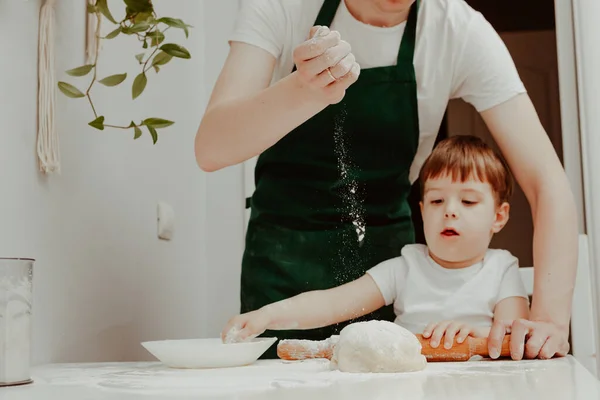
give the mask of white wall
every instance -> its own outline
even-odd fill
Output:
[[[207,336],[218,336],[223,326],[231,316],[239,312],[239,294],[241,263],[244,245],[244,218],[243,165],[239,164],[207,175],[207,199],[208,203],[207,222],[209,229],[207,233],[208,281],[207,294],[210,299],[210,307],[207,312]],[[205,85],[208,97],[230,49],[226,38],[233,28],[239,0],[204,0],[204,20],[203,30],[210,33],[205,42]]]
[[[192,60],[174,60],[157,75],[151,73],[147,90],[132,103],[129,89],[138,67],[134,57],[141,45],[123,37],[104,43],[99,67],[102,75],[129,72],[128,80],[117,88],[98,87],[94,92],[96,107],[118,124],[153,116],[175,120],[176,124],[163,131],[155,147],[147,133],[135,142],[130,132],[106,129],[103,133],[86,125],[93,117],[87,102],[58,96],[57,127],[60,136],[62,175],[41,176],[35,159],[37,80],[37,31],[40,0],[18,1],[0,1],[0,47],[4,52],[0,66],[0,122],[0,182],[3,192],[0,201],[0,256],[35,257],[34,298],[34,364],[53,362],[151,359],[138,342],[155,339],[197,337],[214,334],[237,307],[239,256],[241,252],[241,216],[240,199],[241,187],[224,187],[242,180],[234,168],[209,176],[196,167],[192,143],[218,66],[223,61],[226,44],[220,21],[238,1],[154,0],[158,14],[180,18],[194,26],[187,41],[180,30],[169,30],[167,38],[186,46],[192,54]],[[86,83],[86,78],[71,79],[62,71],[84,64],[85,1],[57,2],[56,65],[58,79]],[[175,234],[170,243],[156,238],[156,202],[167,201],[175,210]],[[116,16],[122,14],[122,0],[108,1]],[[207,28],[218,30],[211,33],[211,44],[207,45]],[[213,20],[209,13],[219,14]]]

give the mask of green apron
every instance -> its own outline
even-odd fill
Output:
[[[362,69],[357,81],[349,87],[342,102],[328,107],[295,129],[259,156],[255,170],[256,189],[248,203],[251,211],[242,263],[241,284],[241,313],[249,312],[271,303],[308,291],[332,288],[359,278],[370,268],[387,259],[399,256],[403,246],[415,241],[410,207],[407,200],[410,191],[409,170],[418,146],[419,134],[416,79],[413,66],[418,0],[410,11],[395,66]],[[338,333],[347,323],[375,318],[393,321],[395,316],[390,305],[362,318],[314,330],[268,331],[262,335],[286,338],[321,340]],[[341,0],[325,0],[314,25],[330,25]],[[353,223],[355,210],[363,214],[366,227],[364,238],[360,243]],[[352,186],[357,190],[361,202],[353,204],[347,198]],[[272,346],[263,358],[276,358],[276,346]],[[344,174],[340,170],[339,159],[345,160]]]

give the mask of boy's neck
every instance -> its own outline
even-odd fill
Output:
[[[431,258],[439,265],[444,268],[449,269],[460,269],[469,267],[477,263],[481,262],[484,258],[485,254],[476,256],[472,258],[464,260],[458,261],[449,261],[443,260],[439,258],[434,254],[428,250]]]

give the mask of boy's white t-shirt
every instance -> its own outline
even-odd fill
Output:
[[[486,110],[510,99],[518,94],[526,91],[511,57],[504,43],[493,28],[480,13],[471,8],[464,0],[421,0],[418,17],[414,61],[418,91],[418,101],[420,132],[419,148],[410,170],[411,183],[415,181],[423,163],[432,150],[449,99],[460,98],[471,104],[479,111]],[[293,66],[293,51],[296,46],[306,40],[324,0],[241,0],[234,30],[228,39],[250,44],[261,48],[272,54],[277,60],[272,83],[277,81],[291,73]],[[395,65],[406,22],[396,26],[387,28],[375,27],[361,22],[353,17],[342,0],[330,28],[340,32],[342,39],[350,43],[352,51],[362,69],[374,67]]]
[[[396,317],[395,322],[414,333],[421,333],[429,323],[456,320],[478,327],[488,327],[492,324],[495,306],[502,300],[511,297],[522,297],[529,300],[528,296],[519,272],[518,260],[509,251],[497,249],[488,249],[483,261],[462,269],[451,269],[443,268],[430,257],[427,247],[421,243],[404,246],[400,256],[385,261],[367,271],[378,287],[387,305],[393,304]]]

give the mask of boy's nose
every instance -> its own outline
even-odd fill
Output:
[[[445,214],[445,218],[453,218],[453,219],[457,218],[457,213],[453,211],[446,211]]]

